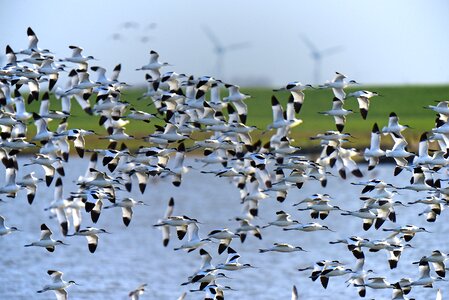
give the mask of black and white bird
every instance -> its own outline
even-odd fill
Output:
[[[18,228],[13,226],[11,227],[9,227],[5,225],[5,219],[4,217],[0,215],[0,236],[4,236],[16,231],[20,231],[19,230]]]
[[[233,238],[237,238],[241,237],[238,234],[234,233],[227,228],[222,228],[224,229],[217,229],[213,230],[208,234],[208,238],[212,239],[216,239],[219,240],[218,254],[220,254],[224,252],[229,246]]]
[[[92,227],[88,227],[85,229],[81,229],[68,236],[82,236],[86,237],[88,244],[88,248],[91,253],[94,253],[97,247],[99,238],[98,234],[106,233],[110,233],[104,229],[100,229]]]
[[[272,251],[272,252],[276,252],[287,253],[299,251],[307,251],[302,248],[303,247],[297,246],[293,246],[289,244],[285,243],[275,243],[274,242],[273,247],[265,249],[259,249],[259,253],[264,253]]]
[[[384,135],[389,134],[395,134],[395,136],[398,136],[403,139],[402,132],[406,129],[410,127],[407,125],[403,125],[399,124],[399,118],[395,112],[391,112],[389,116],[389,118],[388,125],[382,128],[382,132]]]
[[[195,223],[190,223],[188,226],[188,241],[182,244],[180,247],[174,248],[174,250],[186,250],[187,252],[191,252],[200,247],[206,244],[212,240],[209,238],[200,238],[199,235],[199,228],[197,224]]]
[[[370,103],[370,98],[374,97],[375,96],[379,96],[378,92],[373,92],[365,90],[361,90],[359,91],[353,92],[346,95],[346,98],[353,97],[357,99],[359,107],[360,112],[363,119],[367,119],[368,111]]]
[[[47,273],[51,278],[52,282],[44,286],[41,290],[37,291],[37,293],[42,293],[48,291],[52,291],[55,293],[57,300],[67,300],[68,298],[68,293],[66,289],[70,286],[74,284],[77,285],[77,283],[76,282],[72,280],[68,281],[64,281],[62,278],[63,273],[59,271],[53,270],[48,270]]]
[[[146,289],[147,285],[145,282],[144,284],[142,284],[135,289],[130,292],[129,291],[128,297],[132,300],[139,300],[141,295],[145,292],[145,287]]]
[[[346,120],[346,116],[354,112],[351,110],[347,110],[343,108],[343,101],[336,97],[335,98],[334,96],[333,101],[332,109],[327,111],[320,112],[318,113],[330,116],[333,116],[335,121],[336,127],[339,132],[342,132],[344,128]]]
[[[365,159],[369,161],[368,166],[368,170],[372,170],[378,165],[379,161],[380,158],[385,156],[385,151],[380,148],[381,134],[378,126],[377,123],[374,123],[371,133],[371,137],[370,148],[366,148],[363,155]]]
[[[63,241],[59,240],[55,240],[51,238],[52,235],[52,231],[48,228],[46,224],[43,224],[40,226],[41,230],[40,240],[38,241],[33,242],[29,244],[25,245],[25,247],[37,246],[38,247],[44,247],[47,251],[52,252],[54,252],[56,246],[59,245],[68,245],[63,242]]]
[[[334,78],[329,83],[329,81],[320,86],[320,88],[332,88],[335,97],[343,102],[346,98],[346,94],[344,90],[347,87],[351,85],[358,84],[355,80],[351,80],[347,82],[344,80],[348,77],[338,72],[336,72],[336,74]]]
[[[109,206],[105,206],[104,208],[106,209],[116,207],[120,207],[122,210],[122,219],[125,226],[129,226],[130,223],[132,218],[133,212],[132,208],[133,208],[138,205],[143,205],[147,206],[149,205],[140,200],[135,200],[131,198],[127,197],[118,202],[116,202]]]
[[[309,89],[313,89],[313,86],[309,84],[302,84],[301,82],[297,81],[292,81],[294,82],[289,82],[286,86],[282,87],[283,88],[272,90],[275,91],[289,91],[291,94],[294,100],[294,109],[295,113],[299,113],[301,109],[305,99],[304,90]]]

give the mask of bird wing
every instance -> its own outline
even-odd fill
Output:
[[[346,94],[342,88],[332,88],[332,90],[334,94],[334,96],[340,100],[344,100],[346,96]]]
[[[57,289],[59,290],[54,290],[56,297],[57,300],[67,300],[68,298],[68,294],[66,290],[64,289]]]
[[[55,168],[52,166],[50,166],[42,165],[43,168],[45,173],[45,178],[47,186],[49,186],[53,180],[53,179],[55,172]]]
[[[369,98],[365,97],[361,96],[363,97],[358,97],[357,100],[359,105],[359,109],[363,119],[366,119],[368,113],[369,103]]]
[[[52,233],[52,232],[46,225],[42,225],[41,227],[41,231],[40,240],[49,239],[51,237]],[[45,228],[42,228],[42,226],[45,226]]]
[[[87,235],[86,237],[88,244],[89,249],[92,254],[95,250],[97,246],[98,242],[98,236],[94,234],[90,235]]]
[[[118,80],[118,77],[120,73],[121,69],[121,64],[119,64],[115,66],[111,76],[111,80],[114,81]]]
[[[78,231],[80,227],[82,218],[81,214],[81,210],[78,208],[73,208],[73,206],[70,210],[70,211],[72,218],[73,222],[73,226],[76,232],[77,231]]]
[[[233,103],[236,109],[242,123],[247,123],[242,121],[246,120],[246,119],[247,111],[248,111],[246,103],[245,103],[242,101],[234,101]]]
[[[297,112],[298,114],[304,102],[304,98],[305,96],[303,92],[301,91],[290,91],[292,96],[293,96],[293,101],[296,114]]]
[[[27,31],[28,39],[29,43],[28,45],[28,49],[32,49],[37,50],[37,44],[39,40],[38,39],[36,35],[33,30],[29,27]]]
[[[80,56],[83,49],[77,46],[69,46],[70,49],[72,49],[72,57],[76,57]]]
[[[50,277],[51,276],[53,282],[58,282],[62,280],[62,277],[63,273],[59,271],[52,270],[48,270],[47,273]]]
[[[167,208],[165,212],[164,218],[168,218],[168,217],[172,216],[172,215],[174,208],[174,199],[175,198],[171,197],[168,204]]]
[[[282,106],[280,104],[277,99],[273,96],[272,99],[272,103],[273,119],[273,123],[277,122],[283,119],[284,119],[283,110]]]
[[[166,246],[168,245],[170,237],[170,227],[167,225],[165,225],[161,227],[162,233],[163,245]]]
[[[66,213],[65,208],[60,207],[55,209],[56,211],[57,218],[60,226],[60,228],[64,236],[67,235],[68,229],[68,221]]]
[[[130,220],[128,221],[124,221],[125,223],[130,221],[132,217],[133,213],[132,209],[128,207],[122,207],[122,218],[125,220]]]
[[[297,300],[298,298],[298,293],[297,289],[295,285],[293,285],[292,292],[291,300]]]
[[[339,130],[341,132],[343,131],[346,119],[346,117],[344,116],[334,116],[334,118],[337,130]]]

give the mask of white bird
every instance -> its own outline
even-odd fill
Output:
[[[423,227],[419,227],[415,225],[407,225],[403,226],[389,229],[385,229],[384,227],[383,231],[391,231],[401,233],[403,234],[404,238],[405,241],[408,242],[414,237],[416,233],[421,232],[426,232],[430,233],[428,230]]]
[[[40,141],[44,143],[48,143],[49,140],[53,138],[54,134],[53,132],[49,130],[48,126],[48,122],[43,118],[37,114],[33,113],[34,122],[37,130],[35,135],[32,137],[31,141]]]
[[[364,286],[365,280],[369,273],[375,272],[372,270],[364,270],[365,257],[363,256],[357,260],[356,266],[354,272],[351,276],[346,282],[348,283],[348,286],[352,284],[353,285],[357,287],[358,291],[360,297],[365,297],[366,295],[366,287]]]
[[[373,289],[384,289],[391,288],[392,286],[386,279],[385,277],[371,277],[367,279],[370,282],[365,282],[365,283],[361,285],[368,287],[369,287]]]
[[[173,176],[172,183],[174,186],[179,187],[181,184],[182,176],[189,171],[188,167],[184,165],[185,155],[185,146],[183,142],[181,142],[178,146],[177,151],[174,158],[172,167],[170,167],[170,174]]]
[[[0,215],[0,236],[4,236],[9,234],[15,231],[19,231],[20,230],[16,227],[9,227],[5,225],[5,219],[4,217]]]
[[[36,52],[39,53],[52,53],[47,49],[42,49],[38,48],[38,42],[39,40],[37,36],[33,30],[32,31],[31,27],[28,27],[27,30],[27,34],[29,42],[28,47],[29,48],[19,51],[17,54],[31,55]]]
[[[335,97],[342,101],[344,101],[346,97],[346,92],[345,94],[344,88],[348,87],[350,85],[356,84],[358,83],[354,80],[349,80],[351,81],[347,82],[343,80],[348,77],[338,72],[336,72],[336,75],[331,82],[327,82],[320,86],[320,88],[332,88]]]
[[[305,85],[298,81],[292,81],[294,82],[289,82],[286,86],[279,89],[272,90],[275,91],[282,91],[286,90],[290,92],[294,100],[294,109],[295,113],[299,113],[304,102],[305,96],[303,91],[310,88],[314,88],[309,84],[305,84]]]
[[[219,229],[213,230],[208,234],[208,238],[218,239],[220,243],[218,249],[218,254],[220,254],[226,250],[231,242],[233,238],[239,237],[239,235],[234,233],[225,227],[224,229]]]
[[[87,227],[86,229],[82,229],[74,232],[73,234],[67,236],[85,236],[87,240],[88,244],[88,248],[91,253],[94,253],[97,247],[99,238],[98,234],[104,233],[108,233],[109,235],[109,232],[104,229],[100,229],[92,227]]]
[[[418,155],[413,156],[413,165],[417,166],[424,165],[428,165],[432,164],[432,162],[433,158],[429,155],[429,141],[427,132],[424,132],[420,137],[420,139],[418,147]]]
[[[443,253],[439,250],[436,250],[432,251],[431,255],[422,257],[421,260],[428,262],[431,262],[438,276],[440,276],[444,278],[446,274],[446,270],[445,261],[449,259],[449,257],[447,254]]]
[[[16,109],[16,111],[14,115],[14,118],[21,121],[26,121],[32,117],[33,116],[32,113],[27,112],[26,109],[24,100],[18,90],[15,90],[14,93],[14,102]]]
[[[216,269],[221,269],[230,271],[234,271],[243,269],[248,268],[253,268],[255,267],[250,264],[243,264],[239,262],[240,255],[233,249],[230,247],[228,247],[227,254],[228,252],[228,256],[225,263],[221,263],[217,265],[216,264]]]
[[[182,240],[186,234],[187,233],[188,225],[193,223],[197,223],[198,221],[197,219],[191,218],[187,216],[171,216],[174,203],[170,199],[168,207],[166,213],[166,217],[163,219],[158,221],[158,223],[152,226],[158,227],[161,226],[175,226],[177,231],[177,235],[179,240]],[[164,238],[164,233],[163,236]],[[165,242],[165,237],[164,240]]]
[[[240,239],[242,243],[245,241],[248,232],[252,233],[253,235],[259,239],[262,239],[261,231],[260,230],[260,226],[251,224],[249,220],[248,219],[240,218],[235,218],[237,219],[235,220],[240,222],[240,226],[235,230],[236,233],[240,235]]]
[[[47,248],[45,249],[50,252],[54,252],[55,248],[55,246],[60,245],[68,245],[63,242],[63,241],[59,240],[55,240],[51,238],[52,232],[47,226],[46,224],[41,224],[41,231],[40,240],[35,242],[33,242],[30,244],[25,245],[25,247],[35,246]]]
[[[290,214],[287,213],[281,210],[276,212],[276,220],[268,222],[268,225],[263,226],[262,228],[266,228],[270,226],[274,226],[285,227],[292,225],[299,224],[299,221],[295,220],[292,219]]]
[[[391,285],[392,290],[393,288],[392,295],[392,300],[412,300],[410,299],[405,297],[404,294],[406,294],[405,290],[403,288],[400,283],[401,282],[397,282]]]
[[[433,277],[430,275],[430,271],[429,262],[426,261],[421,259],[419,262],[415,262],[412,264],[419,264],[419,277],[418,279],[411,282],[411,286],[433,287],[433,283],[437,281],[446,281],[444,278],[440,277]]]
[[[409,163],[407,162],[406,158],[413,155],[413,153],[407,151],[407,148],[406,148],[408,144],[405,140],[395,133],[392,134],[393,138],[395,142],[395,143],[392,149],[390,150],[387,149],[385,152],[386,157],[390,157],[394,158],[395,161],[398,168],[395,169],[395,175],[399,174],[401,169],[399,168],[404,167]]]
[[[352,97],[356,97],[359,105],[359,108],[362,118],[365,119],[367,118],[370,101],[370,97],[371,98],[375,96],[379,96],[380,95],[376,92],[372,92],[364,90],[354,92],[350,93],[345,97],[347,98]]]
[[[141,284],[140,286],[133,290],[134,291],[129,292],[128,297],[132,300],[139,300],[139,298],[145,291],[145,289],[147,286],[146,282],[145,284]]]
[[[179,250],[183,249],[188,251],[186,252],[189,252],[193,251],[198,248],[211,241],[210,238],[208,238],[200,239],[198,234],[199,228],[197,224],[195,223],[190,223],[188,226],[188,234],[189,238],[187,242],[181,245],[180,247],[174,248],[174,250]]]
[[[285,243],[274,243],[274,246],[270,248],[266,249],[259,249],[259,253],[263,253],[271,251],[276,252],[286,253],[300,251],[307,251],[302,248],[303,247],[297,246],[293,246],[289,244]]]
[[[364,158],[369,161],[368,170],[372,170],[376,167],[379,162],[379,158],[385,156],[385,151],[380,148],[380,140],[381,140],[379,128],[377,124],[378,123],[374,123],[371,134],[371,138],[370,149],[366,148],[364,152]]]
[[[53,281],[49,284],[45,285],[42,290],[37,291],[37,293],[42,293],[48,291],[54,291],[56,296],[57,300],[67,300],[68,298],[68,294],[66,290],[66,288],[67,288],[73,284],[77,285],[77,283],[76,282],[72,280],[68,281],[64,281],[62,278],[63,273],[59,271],[53,270],[49,270],[48,269],[47,274],[51,276],[52,280]]]
[[[6,168],[5,185],[1,187],[0,188],[0,194],[7,194],[7,197],[15,198],[15,197],[17,193],[20,189],[21,188],[16,182],[16,175],[17,171],[16,166],[17,162],[15,156],[8,157],[10,158],[4,157],[2,161]]]
[[[449,116],[449,101],[439,101],[437,105],[428,105],[423,108],[425,108],[430,109],[444,117],[445,116]]]
[[[152,138],[162,139],[165,144],[168,143],[180,141],[187,139],[190,136],[179,133],[179,128],[175,125],[167,122],[163,132],[161,133],[154,133],[149,135],[150,140]]]
[[[329,204],[329,200],[325,199],[323,200],[319,200],[319,201],[315,203],[311,203],[305,208],[299,208],[298,210],[300,211],[311,210],[310,214],[313,219],[317,219],[318,217],[323,220],[329,215],[330,211],[335,210],[341,210],[340,207]]]
[[[125,118],[136,120],[140,120],[145,122],[149,124],[150,120],[156,117],[154,114],[151,114],[143,111],[137,110],[134,108],[130,108],[130,113],[125,116]]]
[[[324,225],[314,222],[310,222],[312,223],[308,223],[302,224],[300,223],[288,228],[283,228],[284,231],[297,230],[301,231],[308,232],[323,230],[331,231],[332,232],[336,232],[332,230],[326,225]]]
[[[343,131],[347,115],[353,113],[353,111],[351,110],[347,110],[343,108],[343,101],[336,97],[335,98],[334,96],[333,101],[332,109],[327,111],[319,112],[321,114],[332,116],[333,116],[335,121],[336,127],[339,132]]]
[[[223,102],[228,103],[232,103],[235,107],[239,116],[241,123],[246,124],[247,114],[247,106],[244,100],[245,100],[252,97],[249,95],[244,94],[240,92],[240,87],[236,85],[226,84],[225,87],[229,90],[229,94],[228,96],[223,98]]]
[[[50,110],[50,96],[48,92],[45,92],[43,96],[42,95],[41,103],[39,111],[39,116],[47,120],[47,122],[51,121],[53,119],[64,119],[69,117],[71,115],[66,112],[53,110]]]
[[[190,283],[200,283],[200,285],[199,290],[203,290],[206,286],[210,284],[216,280],[222,278],[229,278],[223,273],[218,273],[218,270],[200,270],[192,276],[188,277],[189,281],[183,283],[180,285],[186,285]]]
[[[434,186],[433,179],[431,178],[426,178],[427,174],[424,173],[428,171],[423,166],[418,166],[413,168],[413,175],[410,181],[410,185],[408,185],[401,187],[397,187],[395,188],[402,189],[412,190],[417,192],[422,191],[434,191],[438,190]]]
[[[291,124],[295,122],[294,120],[289,120],[284,117],[284,114],[283,109],[277,98],[273,95],[271,99],[273,118],[273,122],[267,126],[267,130],[284,128],[288,128]]]
[[[40,67],[36,70],[40,73],[49,76],[49,91],[52,91],[59,77],[59,73],[64,70],[64,68],[60,66],[56,66],[53,59],[51,58],[45,58],[42,63]]]
[[[128,197],[127,197],[118,202],[112,204],[112,205],[104,207],[106,209],[114,207],[121,207],[122,209],[122,218],[123,222],[127,227],[130,223],[132,218],[133,213],[132,208],[138,205],[143,205],[147,206],[149,205],[140,200],[138,201]]]
[[[90,60],[92,60],[96,59],[92,56],[83,56],[82,54],[83,48],[76,46],[71,45],[68,47],[72,50],[72,54],[71,56],[64,59],[61,61],[67,61],[84,65]]]
[[[389,116],[389,118],[388,125],[383,127],[381,132],[385,135],[389,133],[393,135],[393,133],[402,138],[403,138],[401,132],[410,127],[407,125],[403,125],[399,124],[399,118],[395,112],[391,112]]]
[[[319,276],[323,287],[326,289],[328,285],[329,279],[330,277],[341,276],[354,272],[352,270],[341,265],[338,265],[338,266],[326,268],[322,270]]]
[[[345,215],[354,216],[362,219],[363,221],[363,229],[366,231],[370,229],[374,221],[378,218],[378,214],[376,211],[372,210],[369,208],[364,207],[356,211],[346,211],[342,213],[341,214],[341,215]]]
[[[153,80],[156,80],[160,78],[160,68],[167,66],[170,66],[170,64],[166,62],[160,62],[159,59],[159,55],[156,51],[152,50],[150,52],[150,58],[149,63],[135,70],[144,70],[149,71],[151,76]]]

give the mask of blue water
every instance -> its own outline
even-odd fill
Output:
[[[16,199],[2,198],[8,203],[0,204],[0,214],[6,217],[6,225],[18,227],[23,231],[0,237],[0,263],[3,273],[0,277],[0,299],[55,299],[53,292],[35,293],[49,282],[48,269],[55,269],[64,272],[64,280],[74,280],[81,285],[68,287],[69,299],[127,299],[127,293],[143,283],[148,283],[147,291],[140,299],[176,299],[184,292],[196,286],[179,286],[190,275],[200,267],[201,260],[197,250],[191,253],[172,250],[183,243],[173,235],[167,248],[162,246],[160,231],[152,226],[163,216],[169,197],[175,197],[175,215],[187,215],[200,220],[200,236],[205,236],[211,229],[227,227],[233,230],[238,226],[237,222],[229,220],[241,213],[239,193],[227,179],[217,178],[210,174],[202,174],[193,169],[184,176],[181,187],[175,188],[168,178],[151,181],[144,195],[134,189],[131,195],[134,199],[144,201],[150,205],[136,207],[129,227],[123,226],[120,208],[104,210],[97,225],[92,224],[89,217],[84,212],[82,227],[93,226],[106,229],[113,234],[101,234],[97,251],[92,255],[87,248],[87,240],[83,237],[63,237],[58,229],[57,221],[49,218],[49,212],[43,210],[53,199],[53,186],[47,188],[41,183],[34,203],[30,206],[26,201],[26,194],[22,190]],[[250,263],[258,268],[228,272],[229,279],[221,280],[220,284],[229,285],[237,291],[225,291],[225,299],[290,299],[292,285],[297,285],[301,299],[346,299],[358,296],[356,289],[345,285],[346,276],[331,278],[328,288],[324,289],[318,281],[312,282],[308,277],[309,273],[295,270],[323,259],[338,259],[353,267],[356,261],[344,245],[329,245],[329,241],[356,235],[371,239],[387,237],[387,232],[371,229],[367,232],[362,231],[362,221],[356,218],[340,216],[338,212],[331,212],[328,218],[321,222],[338,232],[315,232],[309,233],[294,231],[285,232],[275,226],[264,229],[261,241],[249,235],[243,245],[236,239],[230,245],[241,254],[241,262]],[[392,283],[403,277],[418,278],[419,274],[417,266],[411,263],[437,249],[449,253],[449,216],[445,210],[434,225],[426,222],[424,216],[417,217],[425,206],[421,205],[407,208],[397,207],[397,225],[387,221],[382,228],[410,224],[424,226],[433,233],[418,233],[412,241],[413,249],[406,249],[402,255],[398,268],[394,270],[389,270],[386,252],[370,253],[366,251],[366,269],[372,269],[377,273],[372,276],[385,276]],[[260,218],[253,220],[255,224],[263,225],[275,218],[275,211],[282,209],[292,214],[294,219],[304,222],[310,222],[309,213],[296,211],[292,204],[314,193],[327,193],[334,197],[333,203],[345,209],[352,210],[359,209],[363,203],[358,199],[362,187],[349,184],[360,180],[351,176],[346,180],[331,176],[327,188],[323,188],[316,182],[307,182],[302,189],[293,188],[284,203],[278,203],[271,197],[260,202]],[[70,246],[61,246],[51,253],[42,248],[22,246],[39,238],[41,223],[45,223],[54,231],[54,238],[64,240]],[[72,158],[66,169],[68,174],[63,179],[65,197],[77,188],[73,181],[86,170],[87,161]],[[408,182],[410,174],[404,173],[393,178],[391,166],[379,166],[371,175],[397,185],[404,185]],[[258,249],[269,247],[275,242],[285,242],[303,247],[307,252],[258,254]],[[444,296],[449,294],[449,284],[440,282],[432,289],[415,287],[409,296],[418,299],[435,299],[436,288],[441,288]],[[402,191],[394,199],[406,202],[425,197],[425,193]],[[210,244],[204,247],[213,257],[213,265],[225,261],[226,253],[218,255],[217,250],[218,244]],[[368,290],[366,299],[391,299],[391,290]],[[38,167],[21,167],[18,178],[33,170],[40,174],[44,173]],[[188,293],[186,299],[202,299],[205,295],[198,293]],[[118,197],[130,195],[121,192]]]

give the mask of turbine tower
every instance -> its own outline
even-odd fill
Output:
[[[336,46],[320,50],[304,35],[301,35],[302,40],[307,47],[309,48],[310,52],[310,54],[314,62],[314,83],[317,84],[322,83],[321,81],[321,77],[322,61],[323,57],[329,56],[337,53],[343,50],[343,47],[339,46]]]
[[[215,76],[219,79],[223,79],[224,72],[223,71],[223,66],[225,54],[229,51],[238,50],[246,48],[250,46],[249,42],[243,42],[230,44],[226,46],[223,45],[215,34],[207,27],[203,25],[202,28],[205,33],[214,46],[213,51],[216,56],[216,65],[215,72],[214,76]]]

